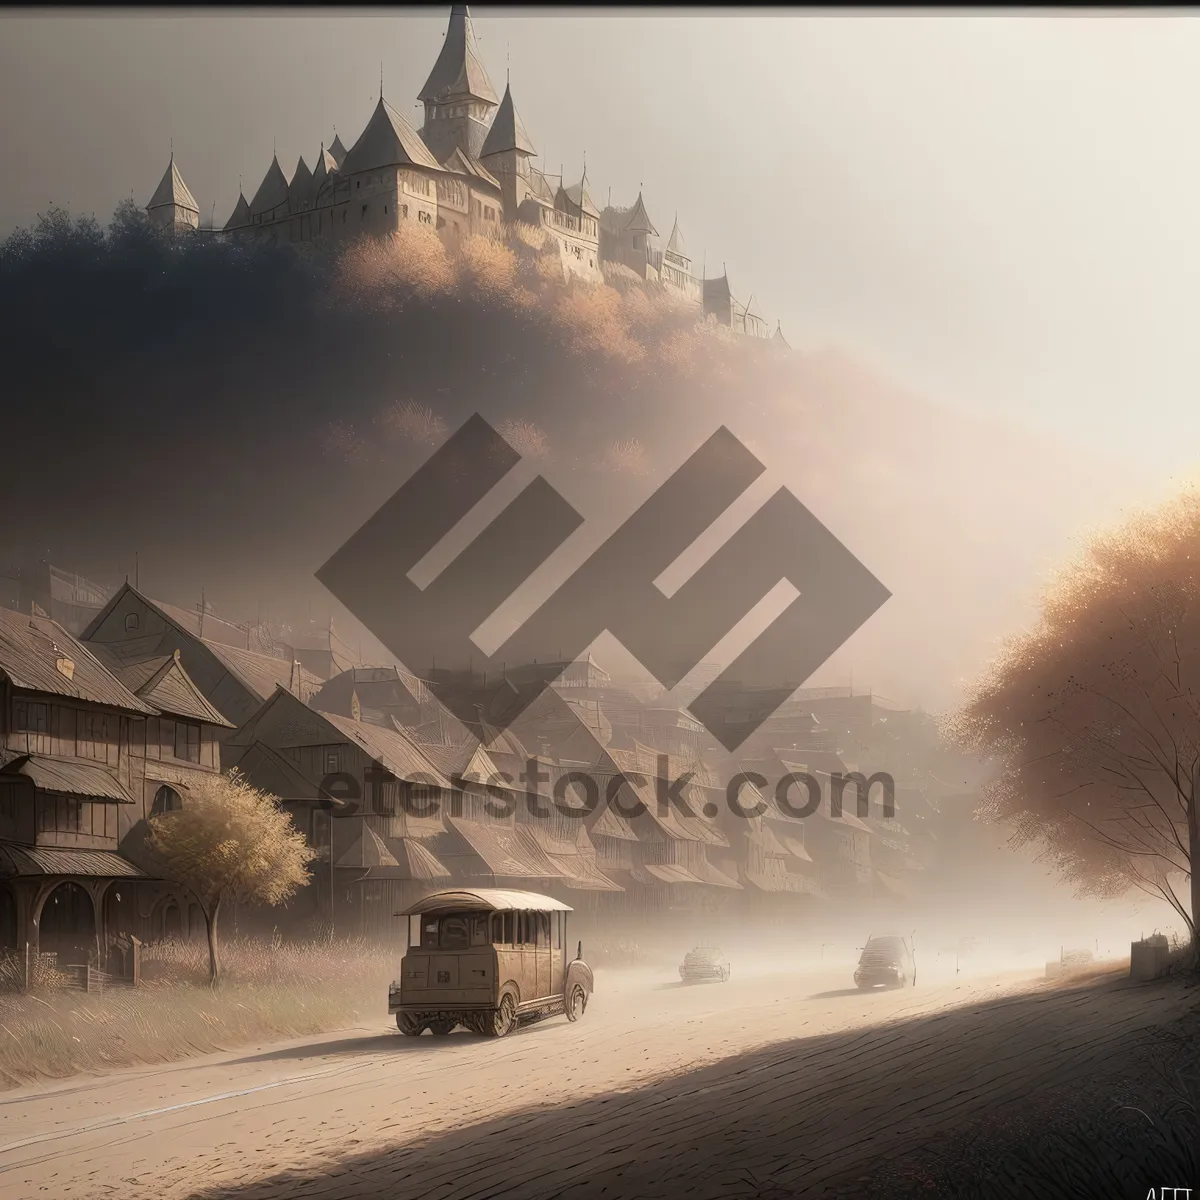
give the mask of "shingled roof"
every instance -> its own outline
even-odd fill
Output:
[[[511,92],[511,86],[506,86],[506,90],[495,115],[481,151],[481,157],[513,150],[530,155],[537,154],[520,117],[516,112]]]
[[[453,99],[475,99],[496,105],[498,100],[477,49],[467,6],[452,6],[450,19],[441,50],[429,77],[418,96],[419,101],[440,102]]]
[[[167,170],[146,207],[148,211],[172,205],[199,214],[198,206],[177,167],[172,153]]]
[[[178,651],[171,655],[156,656],[134,663],[126,663],[113,648],[104,644],[93,643],[91,648],[98,659],[137,696],[151,704],[165,714],[188,718],[228,728],[235,728],[207,700],[184,670]]]
[[[84,645],[49,618],[32,616],[0,609],[0,674],[6,676],[15,688],[70,697],[141,714],[156,715],[159,710],[135,695]]]
[[[395,165],[413,165],[440,171],[440,165],[408,121],[381,97],[366,127],[340,165],[344,174],[352,174]]]

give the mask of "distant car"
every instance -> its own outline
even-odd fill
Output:
[[[903,937],[895,936],[871,937],[861,952],[859,963],[854,975],[855,985],[860,989],[865,990],[880,986],[903,987],[915,982],[915,962],[910,946]]]
[[[727,981],[730,976],[730,967],[727,959],[719,949],[711,947],[696,947],[686,955],[679,969],[680,978],[684,983],[707,981]]]

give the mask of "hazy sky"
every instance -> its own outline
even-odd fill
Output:
[[[1200,340],[1193,331],[1200,288],[1200,71],[1200,26],[1190,14],[1070,16],[749,12],[572,12],[472,9],[480,49],[499,92],[510,60],[515,100],[546,168],[579,178],[585,153],[595,200],[629,204],[642,184],[649,211],[665,238],[676,209],[697,267],[727,264],[736,294],[756,294],[759,308],[799,347],[836,341],[940,404],[1003,415],[1171,475],[1191,469],[1200,440]],[[202,13],[9,13],[0,18],[1,231],[29,222],[51,202],[105,219],[122,196],[147,200],[166,166],[170,144],[204,215],[226,221],[242,183],[251,197],[277,148],[287,173],[337,131],[350,146],[377,98],[381,58],[387,99],[419,123],[415,97],[438,52],[449,7],[419,11]]]

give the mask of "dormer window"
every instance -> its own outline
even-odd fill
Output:
[[[124,627],[126,632],[138,631],[140,624],[140,618],[138,613],[130,613],[125,616]]]

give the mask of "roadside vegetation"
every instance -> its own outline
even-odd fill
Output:
[[[0,993],[0,1087],[9,1088],[43,1079],[170,1061],[251,1044],[259,1040],[311,1036],[386,1016],[387,987],[402,952],[357,940],[328,938],[291,942],[231,938],[222,942],[222,987],[209,988],[209,953],[204,942],[164,942],[144,947],[142,985],[91,993],[66,989],[66,978],[47,971],[33,991]],[[0,981],[19,978],[17,963],[0,961]]]

